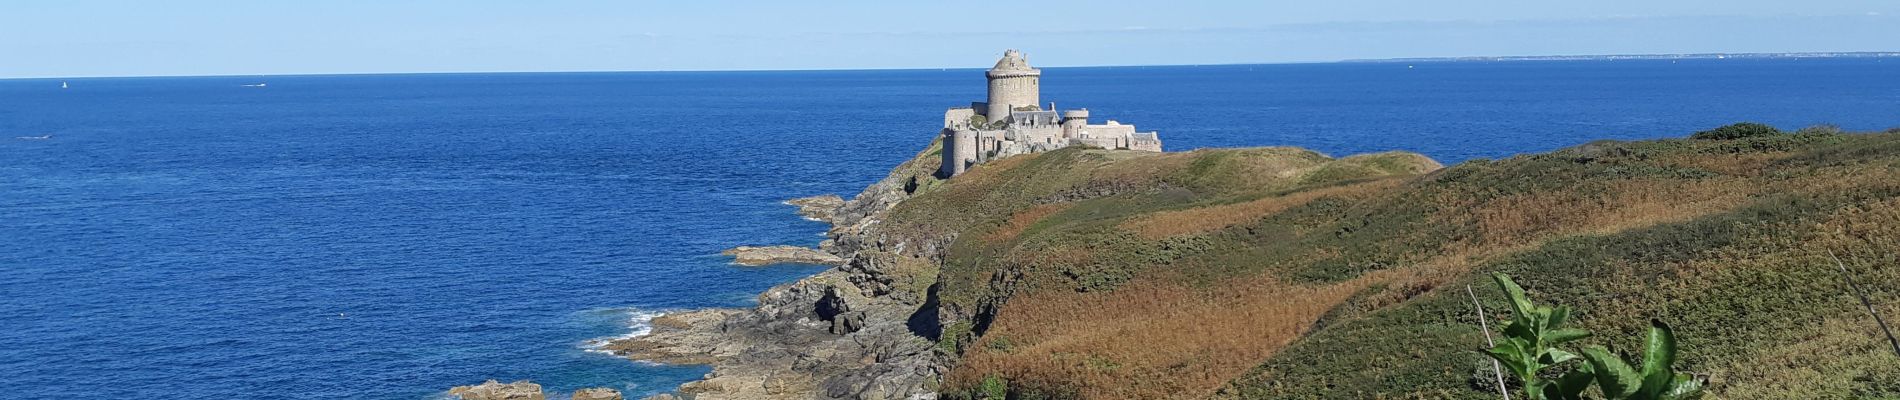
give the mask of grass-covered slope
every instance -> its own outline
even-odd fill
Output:
[[[916,192],[881,221],[887,234],[943,239],[941,270],[921,271],[912,290],[931,293],[940,304],[941,348],[957,357],[941,388],[948,398],[1487,398],[1481,331],[1464,288],[1471,285],[1498,321],[1508,317],[1502,296],[1481,277],[1496,270],[1514,274],[1538,302],[1577,306],[1575,323],[1598,334],[1587,341],[1632,350],[1651,317],[1674,324],[1685,351],[1679,369],[1712,376],[1712,393],[1727,398],[1874,398],[1900,396],[1900,366],[1855,298],[1846,292],[1826,251],[1840,254],[1883,313],[1900,314],[1900,135],[1811,134],[1595,143],[1548,154],[1474,161],[1443,169],[1417,154],[1387,153],[1333,159],[1297,148],[1227,149],[1162,154],[1076,149],[1002,159],[950,180],[920,179]]]
[[[1551,154],[1463,164],[1422,179],[1388,201],[1335,215],[1374,222],[1405,219],[1399,209],[1417,208],[1439,228],[1402,223],[1405,229],[1438,234],[1438,239],[1401,239],[1416,234],[1378,234],[1373,241],[1409,243],[1414,251],[1455,256],[1441,261],[1400,256],[1404,251],[1363,252],[1366,259],[1387,259],[1381,269],[1415,269],[1439,277],[1403,286],[1373,286],[1331,312],[1316,329],[1231,383],[1220,395],[1225,398],[1497,398],[1483,391],[1488,362],[1473,350],[1485,343],[1464,287],[1474,287],[1489,311],[1507,310],[1502,294],[1481,278],[1482,272],[1501,271],[1515,276],[1540,301],[1577,306],[1576,324],[1597,333],[1590,341],[1634,352],[1650,317],[1675,325],[1684,353],[1679,368],[1711,377],[1711,393],[1720,398],[1900,398],[1900,358],[1889,349],[1871,317],[1846,287],[1828,252],[1840,255],[1882,314],[1900,314],[1900,135],[1803,134],[1720,140],[1670,140],[1634,143],[1597,143]],[[1286,270],[1288,275],[1330,278],[1353,275],[1319,262]],[[1360,231],[1338,236],[1350,242]]]
[[[958,371],[988,371],[989,365],[1021,372],[1018,386],[1028,390],[1033,374],[1063,375],[1098,367],[1085,349],[1118,349],[1147,329],[1147,321],[1187,325],[1226,313],[1232,302],[1116,304],[1112,307],[1140,307],[1117,316],[1115,329],[1086,313],[1101,306],[1085,303],[1093,299],[1140,299],[1129,294],[1180,295],[1199,293],[1215,283],[1245,289],[1226,282],[1232,271],[1196,267],[1192,275],[1151,276],[1172,271],[1171,261],[1210,250],[1206,235],[1270,212],[1325,195],[1344,196],[1392,186],[1441,166],[1425,157],[1406,153],[1382,153],[1334,159],[1308,150],[1289,148],[1215,149],[1165,154],[1074,148],[987,163],[951,180],[919,184],[920,190],[888,213],[882,233],[915,237],[900,241],[921,243],[920,238],[955,237],[943,253],[936,294],[943,312],[942,345],[951,352],[974,350]],[[1153,358],[1108,361],[1129,364],[1125,372],[1154,375],[1209,349],[1259,353],[1264,341],[1228,341],[1223,333],[1212,330],[1178,338],[1185,348]],[[1211,389],[1257,363],[1257,357],[1223,357],[1220,373],[1186,385]],[[1041,386],[1053,391],[1082,386],[1113,386],[1105,382],[1049,382]],[[973,380],[955,374],[948,383],[954,392]],[[1175,319],[1157,319],[1163,308],[1175,308]],[[1256,296],[1244,300],[1258,304],[1268,298]],[[1245,290],[1251,296],[1270,292]]]

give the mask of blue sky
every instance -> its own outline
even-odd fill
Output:
[[[1516,0],[1142,1],[1035,1],[984,9],[979,2],[849,1],[551,1],[421,0],[357,1],[216,1],[0,0],[0,78],[43,77],[419,72],[917,68],[983,67],[1005,48],[1023,48],[1038,66],[1189,64],[1325,61],[1364,58],[1513,55],[1900,50],[1900,0],[1602,0],[1561,2]]]

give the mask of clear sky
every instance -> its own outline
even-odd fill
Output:
[[[919,68],[985,67],[1005,48],[1021,48],[1040,66],[1247,63],[1407,57],[1725,52],[1900,51],[1900,0],[1530,0],[1114,1],[926,2],[895,0],[868,1],[564,0],[532,1],[446,0],[322,1],[244,0],[0,0],[0,78],[41,77],[419,72]]]

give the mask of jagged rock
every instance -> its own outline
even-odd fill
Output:
[[[491,379],[482,384],[469,386],[458,386],[448,391],[451,395],[456,396],[463,400],[546,400],[540,385],[527,381],[518,381],[513,383],[503,384],[495,380]]]
[[[812,220],[824,222],[831,222],[838,211],[846,202],[839,195],[827,194],[789,200],[784,203],[798,207],[798,214]]]
[[[861,330],[864,325],[865,313],[861,312],[854,312],[839,315],[833,319],[833,323],[830,329],[830,333],[842,335],[849,334]]]
[[[851,311],[851,306],[844,298],[843,294],[835,287],[828,287],[822,292],[824,293],[817,301],[814,311],[819,319],[829,321],[835,320],[837,316],[846,312]]]
[[[576,391],[572,396],[572,400],[624,400],[623,396],[619,391],[609,388],[585,388]]]
[[[722,356],[728,356],[732,354],[715,352],[723,337],[717,334],[718,327],[732,316],[743,311],[732,309],[710,309],[671,313],[655,318],[655,322],[665,320],[664,324],[654,323],[651,334],[633,338],[610,341],[602,349],[623,357],[669,364],[710,364]]]
[[[845,262],[843,258],[814,249],[801,247],[780,245],[760,247],[742,246],[726,250],[721,254],[735,257],[734,262],[738,264],[750,266],[760,266],[784,263],[791,263],[825,265],[839,265]]]
[[[661,393],[647,397],[641,400],[681,400],[681,398],[672,394]]]

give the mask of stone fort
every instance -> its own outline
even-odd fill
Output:
[[[1089,123],[1089,111],[1085,108],[1057,112],[1053,102],[1046,111],[1040,104],[1039,82],[1042,71],[1030,67],[1023,54],[1016,50],[1007,50],[995,66],[987,71],[988,85],[988,102],[974,102],[968,107],[951,108],[945,113],[942,152],[943,160],[939,176],[949,177],[961,174],[975,164],[1010,156],[1051,150],[1076,145],[1114,149],[1161,152],[1161,143],[1156,132],[1137,132],[1134,126],[1111,120],[1099,125]]]

